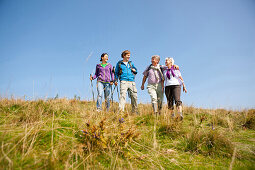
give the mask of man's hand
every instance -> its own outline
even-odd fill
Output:
[[[113,85],[113,82],[110,82],[110,85]]]
[[[174,65],[174,68],[177,70],[179,70],[179,66],[178,65]]]
[[[93,78],[94,77],[90,76],[90,80],[93,80]]]
[[[114,84],[116,86],[119,84],[117,83],[119,82],[115,81]]]
[[[136,72],[136,70],[134,68],[130,69],[134,72]]]

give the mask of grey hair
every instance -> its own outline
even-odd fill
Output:
[[[154,55],[151,57],[151,59],[156,58],[159,62],[160,60],[160,56],[158,55]]]
[[[173,66],[174,64],[174,59],[170,57],[166,57],[168,58],[165,58],[165,60],[171,60]]]

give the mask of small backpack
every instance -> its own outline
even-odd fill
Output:
[[[147,73],[151,68],[152,70],[151,66],[152,68],[152,64],[150,64],[150,65],[146,70]],[[160,65],[160,69],[163,76],[163,69]],[[164,81],[164,77],[160,77],[163,79]]]
[[[123,61],[119,61],[118,63],[119,69],[118,75],[120,76],[122,73],[121,62]],[[132,70],[133,68],[130,60],[129,62],[128,60],[128,64],[130,65],[131,71],[134,73],[132,74],[137,74],[137,72],[133,72]]]

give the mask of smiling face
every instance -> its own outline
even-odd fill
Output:
[[[101,58],[103,63],[106,63],[108,60],[108,55],[106,54],[102,57]]]
[[[153,66],[157,66],[157,65],[159,62],[159,60],[155,57],[154,56],[151,60],[151,62]]]
[[[172,65],[172,60],[170,59],[166,59],[165,61],[165,65],[170,68],[171,66],[172,68],[173,63]]]
[[[129,61],[130,57],[130,54],[126,54],[125,56],[124,54],[123,61],[125,62]]]

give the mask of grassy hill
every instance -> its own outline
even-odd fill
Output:
[[[0,156],[0,169],[97,169],[216,169],[255,169],[255,110],[232,111],[221,109],[210,110],[191,107],[184,107],[184,120],[172,119],[167,113],[167,109],[163,108],[163,113],[157,117],[152,114],[152,109],[151,105],[145,104],[139,104],[140,115],[134,115],[128,112],[131,108],[127,105],[127,113],[116,114],[117,107],[117,103],[114,103],[110,111],[96,112],[95,103],[89,101],[71,100],[63,99],[28,101],[17,99],[0,99],[0,143],[1,147]]]

